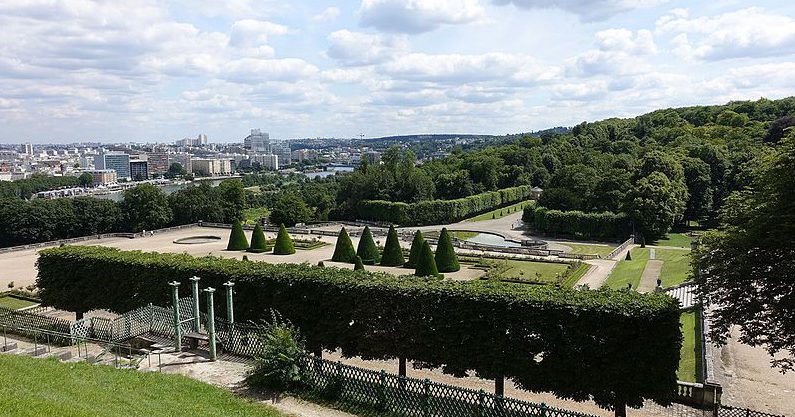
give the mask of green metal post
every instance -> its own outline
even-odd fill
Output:
[[[216,342],[215,334],[214,317],[214,304],[213,293],[215,292],[215,288],[209,287],[204,290],[207,294],[207,309],[208,319],[207,328],[209,341],[210,361],[217,361]]]
[[[423,409],[423,417],[429,417],[431,413],[430,412],[430,405],[431,407],[430,400],[430,380],[426,378],[423,382],[423,399],[422,403]]]
[[[178,290],[180,283],[176,281],[169,283],[172,288],[172,300],[174,315],[174,321],[175,333],[174,346],[176,351],[181,351],[181,344],[182,334],[180,324],[179,297]]]
[[[190,278],[192,289],[192,295],[193,301],[192,305],[193,309],[193,327],[195,332],[200,332],[199,303],[199,283],[200,278],[196,276]]]
[[[226,288],[226,298],[227,304],[226,302],[227,318],[229,324],[234,324],[233,296],[233,288],[234,284],[231,280],[223,284]]]

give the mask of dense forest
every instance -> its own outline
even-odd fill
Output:
[[[0,204],[0,246],[108,231],[148,229],[197,221],[230,221],[241,216],[243,208],[268,208],[272,222],[291,224],[332,219],[357,219],[364,201],[379,200],[408,203],[456,199],[519,186],[537,186],[544,189],[539,204],[524,214],[526,222],[541,233],[568,234],[589,238],[620,239],[633,231],[654,240],[678,224],[695,221],[704,226],[715,226],[727,195],[748,185],[754,161],[773,153],[795,123],[795,98],[787,98],[659,110],[633,118],[607,120],[580,124],[570,129],[554,129],[535,134],[513,135],[454,149],[448,157],[418,163],[413,143],[383,151],[381,164],[362,164],[353,173],[312,179],[296,174],[286,176],[270,173],[245,174],[241,181],[224,182],[220,188],[192,187],[167,197],[148,188],[145,193],[131,190],[117,207],[104,203],[87,203],[91,198],[49,201],[23,201],[36,185],[5,185]],[[82,218],[95,209],[108,214],[96,218],[115,218],[102,227],[84,226]],[[603,224],[602,232],[593,228]]]

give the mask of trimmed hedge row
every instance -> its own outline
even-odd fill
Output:
[[[552,210],[540,207],[525,207],[522,219],[530,228],[548,235],[568,235],[581,237],[587,239],[619,239],[624,240],[633,232],[630,218],[624,213],[603,212],[599,213],[587,213],[580,211],[568,211]]]
[[[380,221],[403,225],[425,225],[453,223],[502,206],[515,203],[529,198],[531,187],[527,186],[518,186],[484,193],[453,200],[432,200],[413,203],[394,202],[381,200],[369,200],[361,201],[357,207],[358,218],[364,220]]]
[[[667,295],[617,291],[585,291],[479,281],[448,281],[294,264],[271,264],[210,257],[197,258],[184,254],[125,252],[112,248],[88,246],[65,246],[41,251],[38,263],[39,274],[37,282],[44,304],[75,312],[103,308],[121,313],[150,303],[167,306],[171,301],[168,281],[179,280],[185,293],[191,276],[202,277],[201,286],[219,287],[230,279],[236,282],[235,314],[241,321],[268,318],[273,307],[302,329],[310,348],[340,349],[344,355],[375,359],[407,358],[442,367],[447,372],[460,376],[473,369],[484,378],[510,377],[521,389],[552,392],[558,396],[578,400],[592,399],[606,407],[624,403],[637,408],[645,398],[667,403],[675,395],[681,338],[678,302]],[[216,297],[218,311],[225,310],[225,297]]]

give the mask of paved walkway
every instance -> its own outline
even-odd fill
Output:
[[[640,282],[637,289],[638,292],[645,293],[653,291],[656,286],[657,280],[659,278],[663,263],[663,261],[654,259],[650,259],[647,263],[642,274]]]
[[[576,285],[586,285],[592,289],[597,289],[604,285],[610,274],[618,262],[617,260],[624,259],[627,251],[638,245],[630,245],[615,256],[616,260],[600,259],[587,260],[583,262],[593,266],[580,278]]]

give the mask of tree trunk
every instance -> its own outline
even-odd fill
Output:
[[[400,377],[406,377],[406,359],[402,357],[400,358],[399,359],[399,368],[398,372]]]
[[[322,359],[322,354],[323,350],[322,347],[316,347],[313,352],[315,357]]]
[[[625,417],[627,416],[626,409],[626,404],[622,402],[618,401],[616,401],[615,406],[615,411],[614,416],[617,417]]]
[[[495,380],[495,395],[500,396],[504,396],[504,376],[498,376]]]

